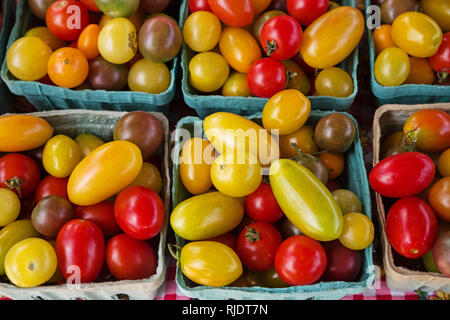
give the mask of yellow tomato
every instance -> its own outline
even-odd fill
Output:
[[[80,161],[81,159],[81,152],[76,142],[70,138],[64,135],[57,135],[49,140],[44,147],[42,159],[43,165],[46,171],[51,175],[58,178],[64,178],[69,176]]]
[[[77,143],[81,153],[83,159],[85,157],[98,147],[106,142],[103,141],[103,140],[96,136],[92,134],[79,134],[75,139],[76,143]]]
[[[161,175],[158,169],[152,164],[147,162],[143,162],[142,168],[136,179],[132,182],[130,186],[141,186],[146,187],[154,191],[159,194],[162,189],[163,183]]]
[[[228,78],[230,70],[227,62],[224,57],[217,53],[213,52],[202,52],[193,57],[189,63],[189,79],[192,86],[199,91],[204,92],[214,92],[222,87]]]
[[[239,278],[243,271],[242,265],[238,256],[231,248],[224,244],[213,241],[200,241],[198,242],[191,242],[187,244],[182,248],[179,260],[181,270],[186,277],[195,282],[201,285],[219,287],[225,286],[233,282]]]
[[[294,89],[289,89],[280,92],[271,97],[265,105],[262,114],[263,127],[278,135],[285,135],[290,134],[301,128],[306,122],[309,116],[311,108],[310,100],[299,91]]]
[[[51,33],[47,27],[42,26],[38,26],[31,29],[26,32],[25,37],[32,37],[32,36],[40,38],[43,41],[53,50],[56,50],[67,45],[67,42],[58,38]]]
[[[313,154],[319,151],[317,144],[314,139],[314,131],[310,126],[305,125],[298,130],[290,134],[279,137],[280,153],[281,158],[293,158],[298,156],[298,152],[296,148],[291,145],[294,144],[298,146],[302,153],[307,154]]]
[[[46,120],[38,117],[27,115],[7,115],[0,117],[0,152],[21,152],[35,149],[45,144],[50,139],[53,134],[54,130]]]
[[[338,240],[346,247],[352,250],[362,250],[369,246],[373,242],[374,236],[374,226],[371,220],[366,216],[360,213],[356,213],[352,212],[344,215],[344,223],[342,232]]]
[[[122,17],[113,19],[106,24],[101,30],[98,37],[98,49],[103,58],[108,61],[115,64],[124,64],[131,60],[135,55],[137,51],[137,39],[136,30],[133,24],[127,19]]]
[[[353,81],[351,77],[347,72],[340,68],[333,67],[324,69],[320,72],[316,78],[315,82],[315,86],[317,93],[321,96],[344,97],[348,97],[353,93],[354,89]]]
[[[444,177],[449,177],[450,175],[450,148],[449,148],[442,153],[439,158],[437,167],[440,174]]]
[[[197,11],[188,16],[185,22],[183,29],[183,36],[186,43],[193,51],[200,52],[212,51],[219,41],[221,33],[221,24],[217,16],[210,12],[206,11]]]
[[[183,146],[180,157],[179,172],[183,184],[190,193],[196,195],[204,193],[210,189],[212,185],[211,176],[211,167],[215,156],[213,146],[207,141],[200,138],[192,138],[186,142]]]
[[[225,96],[237,96],[248,97],[253,95],[249,88],[248,87],[246,78],[246,74],[235,72],[233,72],[229,77],[225,83],[222,89],[222,94]]]
[[[69,179],[67,190],[70,201],[75,204],[86,206],[95,204],[107,199],[122,190],[134,181],[141,170],[143,163],[142,155],[140,149],[133,143],[126,141],[114,141],[105,144],[99,147],[82,160],[73,171]]]
[[[360,42],[364,31],[365,24],[365,20],[360,10],[347,6],[341,6],[322,15],[306,28],[304,34],[302,47],[300,52],[305,62],[313,68],[321,69],[335,66],[341,62],[350,55]]]
[[[158,62],[154,62],[147,59],[141,59],[134,64],[129,71],[128,76],[128,85],[130,90],[144,92],[152,94],[158,94],[166,91],[170,86],[172,78],[169,70],[166,64]]]
[[[220,52],[232,68],[241,73],[247,73],[252,63],[261,58],[261,51],[260,47],[250,32],[242,28],[228,27],[222,31],[219,43]]]
[[[390,47],[382,51],[378,56],[375,62],[374,67],[374,74],[376,79],[378,83],[384,86],[398,86],[404,83],[408,77],[410,72],[410,61],[407,53],[403,50],[399,48],[394,47]]]
[[[1,188],[0,191],[0,227],[3,227],[11,223],[16,220],[20,213],[21,203],[17,195],[12,190]]]
[[[38,286],[50,280],[55,273],[57,266],[57,258],[55,250],[52,245],[43,239],[35,238],[30,238],[21,241],[14,245],[8,252],[5,259],[5,271],[8,278],[13,284],[19,287],[28,288]]]
[[[424,58],[431,57],[438,51],[443,39],[443,34],[441,29],[437,22],[430,17],[420,12],[405,12],[397,17],[393,22],[391,34],[395,44],[409,54],[415,57]]]

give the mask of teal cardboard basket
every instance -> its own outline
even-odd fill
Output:
[[[215,112],[225,111],[241,115],[251,115],[262,111],[268,99],[256,97],[227,97],[220,95],[208,95],[199,92],[190,85],[188,65],[192,57],[196,54],[183,42],[181,61],[183,74],[182,79],[182,91],[186,104],[195,110],[198,115],[202,118]],[[327,110],[338,110],[342,111],[348,109],[354,101],[358,91],[357,75],[358,59],[358,48],[356,48],[352,54],[340,64],[340,67],[348,72],[352,76],[354,87],[354,91],[349,97],[341,98],[321,96],[309,96],[312,105],[312,109]],[[180,25],[182,28],[189,14],[188,4],[188,0],[183,0],[180,11]],[[355,0],[340,0],[341,5],[355,6]]]
[[[137,110],[162,112],[167,114],[168,110],[168,105],[175,96],[175,86],[178,64],[178,56],[168,64],[171,75],[171,82],[169,88],[164,92],[160,94],[150,94],[141,92],[121,91],[89,90],[74,90],[48,85],[33,81],[21,81],[17,79],[9,72],[6,61],[2,64],[1,76],[13,94],[24,96],[39,110],[66,109],[83,109],[102,110],[125,111],[132,111]],[[38,25],[35,17],[33,16],[28,7],[27,0],[19,0],[16,12],[16,22],[12,30],[8,43],[8,47],[21,37],[32,27]],[[39,25],[44,25],[41,21]]]
[[[375,281],[375,269],[372,256],[373,248],[371,244],[362,253],[362,263],[361,272],[357,282],[321,282],[316,284],[303,286],[293,286],[286,288],[276,288],[250,287],[246,288],[238,287],[213,287],[197,285],[184,276],[178,266],[176,272],[176,282],[182,293],[188,297],[209,300],[223,300],[227,299],[244,300],[303,300],[307,299],[320,300],[335,300],[340,299],[347,295],[358,294],[365,291]],[[361,144],[358,131],[353,144],[346,154],[346,167],[342,177],[343,185],[354,192],[362,202],[363,214],[372,219],[370,194],[366,169],[365,169]],[[202,120],[196,117],[185,117],[178,122],[173,138],[174,147],[172,155],[173,163],[173,173],[172,198],[173,208],[186,199],[192,196],[185,188],[179,176],[179,155],[182,147],[182,143],[186,142],[187,132],[190,132],[192,138],[196,134],[200,137],[204,132],[194,132],[194,123],[198,122],[201,128]],[[324,111],[312,111],[308,124],[315,125],[319,120],[330,112]],[[183,246],[188,242],[180,237],[176,236],[177,245]],[[260,123],[261,114],[246,117]],[[350,117],[357,124],[355,119],[351,115],[344,113]]]
[[[3,0],[1,5],[2,15],[2,25],[0,33],[0,60],[3,64],[6,54],[6,48],[9,36],[14,23],[15,12],[16,8],[16,1],[8,0]],[[0,113],[7,113],[12,111],[12,95],[4,81],[0,81],[0,96],[1,102],[0,109]]]
[[[444,102],[450,102],[450,86],[434,85],[428,85],[408,84],[392,87],[386,87],[379,84],[375,78],[374,73],[374,65],[376,57],[373,35],[373,30],[368,29],[369,52],[370,58],[371,88],[376,98],[378,106],[389,104],[422,104]],[[367,22],[372,13],[369,7],[371,4],[371,0],[365,0],[366,8],[366,18]]]

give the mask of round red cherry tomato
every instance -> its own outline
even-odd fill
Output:
[[[243,27],[247,26],[252,23],[255,14],[252,2],[252,0],[208,0],[208,2],[212,12],[223,22],[227,25],[233,27]]]
[[[270,224],[265,222],[255,222],[243,228],[238,237],[236,251],[243,265],[249,269],[255,271],[263,271],[273,267],[275,255],[276,251],[282,240],[282,237],[276,228]]]
[[[125,234],[119,234],[109,240],[106,246],[105,253],[106,263],[109,270],[114,277],[119,280],[135,280],[147,278],[156,273],[157,263],[157,259],[153,249],[146,241],[135,239]]]
[[[433,180],[435,176],[435,166],[433,160],[428,156],[422,153],[414,152],[407,152],[388,157],[379,162],[372,170],[369,175],[369,182],[374,191],[384,196],[392,198],[399,198],[407,196],[411,196],[421,192],[427,188]]]
[[[30,157],[23,154],[15,153],[9,153],[0,158],[0,188],[8,188],[13,190],[18,194],[20,198],[26,198],[34,192],[40,180],[40,173],[38,165]]]
[[[446,73],[440,75],[442,76],[450,74],[450,32],[444,34],[442,43],[437,53],[433,56],[429,58],[430,64],[434,71],[440,73]]]
[[[59,269],[66,280],[70,277],[74,281],[78,280],[82,283],[88,283],[92,282],[97,278],[101,271],[104,263],[104,253],[105,245],[104,236],[100,228],[94,222],[77,219],[67,222],[59,232],[56,241],[56,250]]]
[[[209,5],[208,0],[189,0],[189,9],[190,13],[192,13],[198,11],[207,11],[211,12],[211,9]]]
[[[42,199],[46,197],[51,195],[55,195],[60,196],[68,200],[67,188],[68,178],[57,178],[50,175],[42,179],[42,180],[37,187],[35,193],[35,197],[34,197],[36,204]]]
[[[262,58],[253,63],[247,73],[246,78],[248,87],[253,94],[258,97],[269,98],[281,91],[285,88],[287,79],[286,76],[286,70],[281,62],[272,58]]]
[[[244,206],[245,204],[245,211],[250,218],[255,221],[267,222],[268,223],[273,223],[279,220],[283,216],[283,212],[279,205],[272,191],[270,184],[262,182],[258,189],[249,195],[245,197]]]
[[[46,24],[51,33],[61,40],[72,41],[78,38],[82,31],[89,23],[89,13],[85,5],[79,1],[71,0],[59,0],[52,3],[48,9],[46,15]]]
[[[281,15],[272,18],[263,25],[261,32],[260,42],[262,47],[268,56],[278,60],[288,60],[295,56],[300,50],[303,37],[303,32],[300,24],[293,18],[287,15]]]
[[[329,4],[329,0],[287,0],[287,8],[289,15],[295,18],[301,25],[306,26],[310,25],[312,22],[322,15],[327,12]]]
[[[427,253],[433,246],[437,236],[438,230],[438,226],[437,219],[431,207],[424,201],[417,197],[406,197],[396,201],[391,207],[388,212],[386,222],[386,230],[389,241],[396,252],[403,256],[413,259],[419,258]]]
[[[275,270],[283,281],[292,285],[306,285],[314,283],[320,279],[326,269],[327,263],[327,255],[322,245],[317,241],[303,235],[299,235],[290,237],[283,241],[276,252],[275,261]]]
[[[114,212],[114,205],[108,201],[104,201],[97,204],[89,206],[80,206],[76,207],[75,212],[75,218],[84,220],[88,220],[95,223],[104,233],[105,237],[109,237],[117,234],[121,232],[121,231],[115,219]]]
[[[119,194],[115,201],[114,210],[116,220],[122,230],[129,235],[134,238],[142,240],[153,238],[160,232],[164,224],[165,218],[165,209],[164,204],[159,195],[149,188],[138,186],[134,186],[126,189],[119,193]]]

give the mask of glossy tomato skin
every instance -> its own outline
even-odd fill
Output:
[[[93,282],[98,276],[102,269],[104,261],[104,255],[105,243],[103,234],[100,228],[94,223],[90,221],[77,219],[72,220],[65,224],[58,234],[56,241],[56,250],[58,261],[58,265],[61,272],[65,279],[75,275],[73,266],[78,266],[80,273],[79,275],[81,283],[86,283]]]
[[[327,255],[322,245],[317,241],[303,235],[297,235],[289,238],[282,242],[276,253],[275,260],[275,269],[282,280],[287,283],[293,285],[305,285],[314,283],[320,279],[326,269],[327,261]]]
[[[119,234],[109,240],[106,246],[105,253],[106,263],[109,270],[114,277],[119,280],[135,280],[147,278],[156,273],[157,259],[154,251],[148,243],[142,240],[135,239],[125,234]]]
[[[252,271],[263,271],[268,269],[273,266],[274,262],[275,254],[282,240],[281,236],[277,229],[270,224],[265,222],[256,222],[249,225],[242,230],[238,237],[236,250],[241,260],[242,264]]]
[[[287,8],[289,15],[293,16],[301,25],[308,26],[321,15],[327,12],[329,3],[329,0],[287,0]]]
[[[97,204],[89,206],[77,206],[75,209],[75,218],[78,219],[87,220],[95,223],[103,232],[105,237],[110,237],[114,235],[119,234],[121,231],[115,219],[114,212],[114,205],[108,201],[104,201]]]
[[[401,255],[408,258],[415,259],[419,258],[427,253],[433,246],[437,236],[438,230],[438,225],[436,217],[430,206],[424,201],[416,197],[406,197],[396,201],[388,211],[386,222],[386,230],[388,238],[395,251]]]
[[[441,219],[445,221],[450,222],[450,177],[446,177],[437,181],[430,189],[428,193],[428,202],[434,210],[437,216]]]
[[[16,153],[9,153],[0,158],[0,188],[10,188],[18,194],[20,198],[26,198],[32,194],[39,183],[40,177],[39,167],[37,165],[31,158],[25,155]]]
[[[322,243],[327,255],[327,267],[325,272],[322,277],[322,280],[327,281],[345,281],[350,282],[355,280],[359,273],[361,268],[361,255],[359,251],[348,249],[337,240],[334,241]]]
[[[211,9],[209,5],[208,0],[189,0],[189,5],[188,3],[190,13],[192,13],[198,11],[207,11],[211,12]]]
[[[244,206],[245,206],[245,210],[249,217],[255,221],[265,222],[269,223],[273,223],[279,220],[283,216],[283,212],[278,204],[274,195],[271,188],[270,184],[262,182],[256,191],[245,197]]]
[[[435,72],[443,72],[450,73],[450,32],[448,32],[443,35],[443,40],[439,49],[437,53],[433,56],[429,58],[429,63],[430,61],[431,66]]]
[[[286,84],[286,71],[282,63],[272,58],[262,58],[253,63],[247,73],[247,84],[252,93],[257,97],[270,98],[275,94],[283,90]]]
[[[435,167],[432,159],[423,153],[413,152],[407,152],[388,157],[379,162],[372,170],[369,175],[369,181],[372,188],[377,192],[384,196],[392,198],[399,198],[414,195],[424,190],[432,181],[435,175]]]
[[[244,27],[249,25],[253,20],[255,14],[252,2],[251,0],[208,0],[208,3],[213,13],[218,16],[218,18],[228,26],[237,27]]]
[[[37,203],[42,199],[48,196],[52,195],[56,195],[67,199],[68,201],[67,188],[68,178],[57,178],[50,175],[42,179],[36,189],[34,198],[36,203]]]
[[[151,189],[139,186],[133,186],[122,191],[118,196],[115,202],[114,208],[114,212],[117,223],[124,232],[134,238],[142,240],[153,238],[160,232],[164,224],[165,218],[165,206],[158,194]]]
[[[58,0],[50,5],[46,14],[46,24],[50,31],[59,39],[67,41],[72,41],[78,38],[83,29],[89,24],[89,14],[85,5],[79,1],[71,0]],[[79,28],[75,23],[73,16],[75,13],[79,13],[78,19],[80,23]],[[76,26],[72,28],[69,27],[71,21]],[[77,7],[77,9],[73,8]]]

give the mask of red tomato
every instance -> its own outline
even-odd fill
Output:
[[[95,281],[102,269],[104,261],[104,255],[105,243],[103,234],[100,228],[93,222],[85,220],[76,219],[67,222],[59,232],[56,241],[56,251],[59,269],[66,281],[69,277],[74,280],[78,280],[82,283],[89,283]]]
[[[114,277],[119,280],[135,280],[147,278],[156,273],[157,263],[157,259],[154,251],[148,243],[142,240],[135,239],[125,234],[119,234],[110,239],[107,243],[105,253],[106,263],[109,270]]]
[[[42,179],[42,180],[37,187],[35,193],[35,197],[34,197],[36,204],[42,199],[46,197],[51,195],[55,195],[60,196],[68,200],[67,188],[68,178],[57,178],[50,175]]]
[[[214,241],[222,243],[228,246],[235,251],[236,251],[237,240],[235,235],[231,232],[229,232],[222,235],[205,240],[206,241]]]
[[[89,10],[95,12],[100,12],[100,11],[97,6],[95,2],[95,0],[80,0],[80,2],[84,4],[87,8]]]
[[[433,56],[429,58],[429,61],[431,66],[435,72],[449,74],[450,72],[450,32],[444,34],[442,43],[437,53]]]
[[[253,22],[254,14],[255,16],[253,5],[251,0],[208,0],[208,2],[212,12],[223,22],[227,25],[233,27],[243,27],[247,26]]]
[[[48,9],[46,15],[46,23],[51,33],[61,40],[70,41],[76,40],[82,31],[89,23],[89,14],[85,5],[78,1],[72,0],[59,0],[52,3]]]
[[[238,237],[236,251],[243,265],[249,269],[255,271],[263,271],[273,267],[274,263],[275,254],[282,240],[282,237],[276,228],[270,224],[265,222],[256,222],[249,225],[242,230]]]
[[[301,25],[306,26],[310,25],[312,22],[322,15],[327,12],[329,4],[329,0],[287,0],[287,8],[289,15],[295,18]]]
[[[414,152],[408,152],[388,157],[379,162],[371,171],[369,175],[369,182],[374,191],[384,196],[392,198],[399,198],[407,196],[411,196],[419,193],[427,188],[433,180],[435,176],[435,168],[433,160],[428,156],[422,153]]]
[[[114,205],[108,201],[104,201],[97,204],[89,206],[80,206],[76,207],[75,212],[75,218],[84,220],[88,220],[94,222],[104,233],[105,237],[109,237],[117,234],[121,232],[121,231],[115,219],[114,212]]]
[[[262,47],[268,56],[278,60],[287,60],[295,56],[300,50],[303,37],[303,32],[300,24],[293,18],[287,15],[281,15],[272,18],[263,25],[261,32],[260,42]]]
[[[160,232],[164,224],[165,218],[165,209],[164,204],[159,195],[149,188],[138,186],[132,186],[120,192],[115,202],[114,211],[116,220],[122,230],[129,235],[134,238],[142,240],[153,238]]]
[[[248,87],[254,95],[258,97],[269,98],[281,91],[285,88],[287,79],[286,76],[286,70],[281,62],[272,58],[262,58],[253,63],[247,73],[246,78]]]
[[[303,235],[298,235],[290,237],[283,241],[276,252],[275,261],[275,269],[281,279],[285,282],[292,285],[306,285],[314,283],[320,279],[326,269],[327,263],[327,258],[325,250],[319,242]]]
[[[18,194],[20,198],[26,198],[32,195],[40,181],[40,173],[38,165],[30,157],[23,154],[15,153],[9,153],[0,158],[0,188],[8,188],[13,190]]]
[[[252,220],[270,223],[273,223],[277,221],[283,216],[283,212],[278,203],[272,191],[270,184],[262,182],[258,189],[251,194],[245,197],[244,206],[245,204],[245,211]]]
[[[189,9],[190,13],[192,13],[198,11],[207,11],[211,12],[211,9],[209,5],[208,0],[189,0]]]
[[[396,252],[403,256],[413,259],[419,258],[427,253],[433,246],[437,236],[438,230],[438,225],[436,217],[430,206],[424,201],[416,197],[406,197],[396,201],[391,207],[388,212],[386,222],[386,230],[389,241]]]

